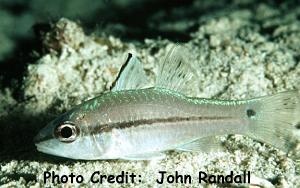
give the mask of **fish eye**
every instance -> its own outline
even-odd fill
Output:
[[[56,127],[55,132],[54,134],[56,138],[63,142],[70,143],[68,142],[73,142],[76,138],[79,132],[75,125],[73,123],[69,122],[66,122]]]

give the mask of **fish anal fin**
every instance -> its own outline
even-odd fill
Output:
[[[221,151],[224,150],[224,146],[223,148],[222,143],[216,136],[212,136],[208,137],[204,137],[191,142],[183,145],[177,148],[176,149],[176,150],[185,151],[205,152],[217,151]]]
[[[163,153],[158,152],[156,153],[150,153],[138,154],[125,156],[120,159],[131,160],[159,160],[164,159],[166,155]]]
[[[114,91],[124,90],[137,89],[145,88],[147,84],[147,78],[144,70],[140,61],[133,55],[129,53],[126,61],[121,68],[121,69],[115,81],[112,85],[111,90]]]

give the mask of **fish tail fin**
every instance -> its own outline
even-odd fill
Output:
[[[275,95],[257,98],[250,100],[247,106],[246,112],[249,119],[250,119],[250,123],[248,136],[267,143],[272,145],[277,148],[296,157],[298,159],[300,159],[300,94],[298,90],[293,91],[283,92]]]

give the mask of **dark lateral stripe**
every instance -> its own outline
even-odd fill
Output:
[[[144,119],[132,121],[124,122],[113,123],[100,125],[92,127],[91,126],[90,133],[92,134],[96,134],[102,132],[108,132],[112,130],[113,129],[123,129],[132,127],[136,127],[141,125],[145,125],[145,124],[149,125],[157,123],[166,123],[190,121],[212,120],[222,120],[231,119],[234,117],[171,117],[169,118],[164,118],[148,119]]]

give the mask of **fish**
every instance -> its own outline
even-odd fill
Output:
[[[34,139],[38,151],[52,155],[79,160],[108,160],[112,159],[125,160],[143,160],[162,159],[166,157],[166,152],[171,150],[195,152],[212,152],[217,151],[223,146],[216,136],[237,134],[246,136],[263,143],[271,145],[286,153],[293,151],[299,151],[300,109],[300,90],[287,91],[268,96],[239,100],[231,100],[200,98],[192,96],[193,91],[198,85],[197,78],[198,74],[193,62],[186,57],[187,49],[179,45],[174,45],[167,54],[158,64],[158,70],[155,82],[150,85],[141,62],[135,55],[129,54],[110,90],[103,93],[99,96],[81,103],[70,110],[59,116],[40,130]]]

